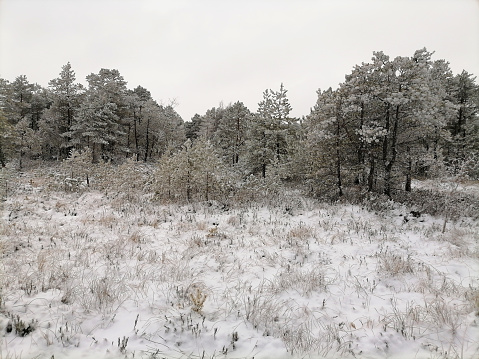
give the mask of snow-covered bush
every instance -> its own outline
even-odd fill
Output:
[[[80,152],[74,149],[71,151],[69,157],[62,162],[61,169],[63,173],[63,186],[66,191],[77,191],[85,187],[89,187],[93,171],[92,158],[92,151],[88,148]]]
[[[5,167],[0,167],[0,203],[6,200],[8,193],[8,187],[10,179],[10,171]]]
[[[210,142],[203,138],[192,143],[188,140],[183,147],[181,151],[169,156],[163,156],[160,160],[155,174],[156,180],[156,186],[155,190],[157,199],[164,201],[177,201],[181,202],[200,201],[221,200],[227,197],[231,187],[231,179],[227,174],[223,163]]]
[[[52,169],[30,169],[16,179],[14,189],[4,203],[0,225],[0,271],[0,332],[11,320],[11,332],[1,332],[9,350],[0,353],[8,357],[29,357],[85,354],[85,358],[122,357],[234,357],[238,358],[361,357],[411,356],[422,357],[477,357],[478,281],[474,271],[478,256],[476,220],[465,218],[442,230],[443,218],[404,212],[406,207],[379,195],[371,196],[373,211],[360,201],[355,205],[339,202],[329,204],[302,197],[299,192],[277,187],[272,182],[261,184],[261,192],[253,192],[255,203],[240,202],[225,209],[213,201],[199,202],[199,197],[193,197],[191,203],[168,203],[164,205],[148,200],[149,181],[158,178],[149,173],[150,165],[128,161],[120,165],[104,164],[92,167],[93,181],[80,193],[68,192],[45,185],[61,165]],[[18,338],[33,320],[35,325],[26,338]],[[19,332],[15,335],[12,314],[17,318]]]

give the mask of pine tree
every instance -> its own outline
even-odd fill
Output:
[[[14,140],[14,146],[15,150],[18,155],[19,167],[21,169],[23,168],[24,162],[25,157],[30,157],[38,155],[41,151],[40,144],[37,137],[36,132],[31,127],[31,123],[27,118],[23,118],[14,126],[14,130],[15,134],[13,138]]]
[[[479,86],[475,82],[476,78],[470,73],[463,71],[454,77],[451,82],[450,92],[451,100],[455,107],[455,112],[448,123],[448,128],[451,138],[446,150],[446,159],[453,168],[459,163],[463,163],[469,157],[479,155]]]
[[[288,153],[288,137],[292,135],[295,129],[293,125],[297,120],[288,116],[292,108],[287,97],[287,92],[282,83],[279,91],[266,90],[263,94],[263,99],[259,104],[258,112],[252,119],[247,141],[249,169],[251,173],[260,173],[264,179],[266,176],[267,167],[273,163],[281,164],[286,162]]]
[[[10,158],[13,156],[13,147],[15,142],[14,131],[14,127],[8,122],[6,117],[0,108],[0,166],[5,167],[8,160]]]
[[[356,66],[337,91],[318,92],[318,102],[305,124],[306,130],[306,146],[313,155],[305,157],[304,161],[310,164],[309,170],[303,165],[303,172],[324,179],[335,178],[336,186],[341,194],[341,185],[348,186],[354,184],[364,186],[370,191],[376,191],[391,196],[393,192],[398,189],[404,179],[404,190],[411,191],[412,176],[440,161],[441,148],[447,139],[443,130],[454,106],[448,98],[448,82],[451,74],[447,64],[441,60],[433,62],[431,58],[432,54],[425,49],[420,49],[411,57],[398,57],[392,60],[382,52],[375,52],[371,62]]]
[[[302,160],[306,179],[309,183],[310,191],[317,194],[334,192],[337,196],[342,196],[346,173],[351,177],[353,172],[351,162],[354,152],[351,139],[348,135],[347,112],[344,103],[343,90],[334,91],[330,88],[325,91],[318,90],[318,99],[310,114],[307,118],[305,123],[306,131],[305,150],[306,154]],[[344,170],[348,167],[348,171]]]
[[[139,129],[143,137],[143,161],[147,162],[148,158],[152,157],[153,150],[155,146],[155,133],[158,128],[160,120],[160,108],[158,104],[152,100],[148,100],[145,104],[143,108],[142,117],[142,121],[140,124]]]
[[[128,151],[126,147],[127,111],[127,105],[125,100],[127,91],[125,82],[117,70],[100,69],[99,74],[92,74],[87,76],[88,88],[85,94],[85,99],[79,109],[78,114],[78,120],[65,135],[71,138],[71,144],[77,148],[88,147],[92,150],[94,162],[98,162],[101,156],[107,159],[114,159],[119,155]]]
[[[135,155],[136,161],[139,161],[142,156],[142,152],[145,153],[142,149],[144,134],[140,129],[141,126],[144,119],[145,107],[147,103],[153,101],[151,94],[148,90],[140,86],[139,86],[133,90],[128,90],[127,94],[125,98],[125,103],[127,107],[128,113],[125,120],[127,129],[127,136],[126,147],[130,150],[128,151]]]
[[[165,155],[160,159],[156,174],[157,190],[156,192],[159,199],[191,202],[192,201],[205,201],[222,199],[227,192],[229,182],[228,178],[225,174],[224,166],[213,146],[206,138],[202,137],[193,143],[188,139],[181,150],[171,156]]]
[[[70,62],[63,66],[58,78],[54,79],[49,82],[49,96],[51,103],[49,109],[45,111],[44,115],[40,123],[40,127],[45,148],[44,150],[47,154],[47,158],[53,157],[66,158],[70,151],[69,144],[71,140],[67,134],[75,123],[82,100],[82,95],[84,90],[82,85],[75,82],[76,81],[75,72],[72,70]]]
[[[137,162],[141,159],[146,162],[150,159],[160,158],[166,152],[171,148],[180,147],[185,141],[185,136],[184,123],[181,117],[175,110],[172,104],[167,106],[159,105],[153,100],[149,91],[139,85],[138,87],[128,93],[126,100],[129,114],[127,118],[127,141],[126,146],[135,154]]]
[[[193,140],[197,138],[199,134],[202,118],[199,114],[195,114],[191,119],[191,121],[186,122],[185,125],[185,135],[187,139]]]
[[[155,132],[156,143],[155,150],[156,156],[160,157],[164,154],[175,149],[179,149],[186,140],[184,121],[171,104],[167,106],[160,106],[160,112],[159,125]]]
[[[7,104],[6,113],[7,117],[12,124],[15,124],[25,117],[30,114],[32,97],[33,97],[34,85],[28,82],[26,75],[21,75],[16,77],[15,81],[10,84],[9,99],[7,99]]]
[[[197,133],[197,137],[204,137],[207,139],[212,140],[215,136],[219,125],[224,115],[224,107],[220,104],[218,108],[214,107],[206,111],[205,115],[202,116],[199,124],[199,128]]]
[[[448,114],[443,83],[435,78],[430,54],[425,48],[415,52],[413,57],[398,57],[391,61],[388,56],[381,52],[375,52],[371,63],[355,67],[353,73],[347,77],[342,87],[346,99],[348,116],[354,120],[349,127],[357,137],[358,147],[358,167],[364,169],[359,172],[358,183],[363,182],[366,177],[369,190],[377,190],[391,196],[393,190],[398,188],[400,177],[405,176],[405,190],[411,190],[411,176],[414,168],[424,161],[426,153],[433,142],[439,143],[440,131]],[[441,72],[437,63],[436,72]]]
[[[239,101],[225,108],[222,118],[219,121],[217,130],[214,137],[215,142],[221,150],[224,161],[232,166],[237,166],[244,155],[246,150],[245,145],[248,127],[252,119],[252,115],[248,108],[241,102]]]
[[[380,116],[377,112],[378,105],[374,96],[371,90],[372,86],[371,79],[374,65],[364,63],[360,66],[356,65],[353,69],[352,73],[346,76],[346,81],[340,85],[343,102],[344,115],[348,124],[347,131],[349,139],[356,144],[355,148],[352,152],[356,155],[356,161],[353,161],[354,181],[357,185],[367,185],[368,190],[372,191],[375,184],[376,167],[380,151],[380,138],[385,135],[384,128],[380,121]]]

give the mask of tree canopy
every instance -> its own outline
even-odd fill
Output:
[[[103,69],[86,77],[87,88],[78,83],[70,62],[63,66],[58,77],[49,81],[47,89],[31,82],[22,74],[11,82],[0,78],[0,164],[15,163],[21,166],[28,160],[65,160],[72,151],[86,151],[92,162],[109,161],[122,164],[126,159],[148,162],[159,162],[164,170],[161,175],[170,178],[177,172],[178,180],[187,191],[181,195],[190,198],[193,192],[208,196],[224,184],[225,174],[244,181],[254,176],[259,179],[274,175],[283,182],[298,185],[313,194],[332,193],[341,196],[346,188],[356,187],[390,196],[396,191],[411,191],[412,177],[432,177],[445,170],[458,171],[467,162],[468,176],[479,178],[479,169],[469,160],[479,156],[479,87],[474,76],[466,71],[454,75],[445,60],[433,60],[433,53],[423,48],[408,56],[399,56],[393,59],[381,51],[374,52],[370,61],[356,65],[337,89],[317,90],[317,100],[310,112],[301,119],[289,116],[292,110],[285,85],[281,84],[278,90],[266,89],[255,113],[240,101],[211,108],[203,115],[197,114],[189,121],[184,121],[171,104],[158,103],[147,89],[141,86],[128,90],[128,83],[117,69]],[[205,191],[197,181],[208,181],[213,192]],[[197,182],[184,185],[185,173]],[[180,170],[174,166],[187,166]]]

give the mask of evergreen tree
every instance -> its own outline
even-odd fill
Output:
[[[181,147],[181,145],[185,143],[186,139],[185,130],[185,124],[182,118],[176,111],[172,104],[167,106],[160,106],[160,120],[158,128],[155,131],[156,140],[155,153],[159,157],[168,152]]]
[[[193,143],[188,139],[181,150],[171,156],[165,155],[160,159],[156,174],[157,189],[156,193],[159,198],[164,200],[197,201],[222,199],[227,192],[229,183],[228,177],[225,174],[224,166],[210,141],[203,137]]]
[[[9,94],[10,95],[6,102],[7,102],[6,113],[7,117],[12,124],[16,124],[30,113],[31,109],[31,103],[33,95],[34,89],[34,85],[28,82],[26,75],[20,75],[9,85],[10,89]]]
[[[69,144],[71,140],[68,136],[68,133],[76,122],[77,117],[80,105],[82,101],[82,95],[84,90],[82,85],[75,82],[76,81],[75,72],[72,70],[70,62],[63,66],[58,78],[54,79],[49,82],[49,96],[51,103],[49,109],[45,111],[43,118],[39,125],[42,133],[41,137],[44,142],[44,150],[47,158],[53,157],[62,158],[66,158],[70,151]]]
[[[352,73],[346,76],[346,81],[340,85],[343,101],[344,114],[347,119],[348,126],[347,130],[349,138],[356,144],[356,148],[352,153],[356,154],[356,160],[351,169],[354,171],[355,183],[361,185],[367,184],[368,190],[372,191],[375,184],[375,177],[377,164],[380,152],[380,138],[385,135],[384,128],[380,121],[380,114],[378,114],[378,105],[376,99],[371,90],[371,81],[374,65],[364,63],[360,66],[356,65],[353,69]]]
[[[0,166],[5,168],[8,159],[12,157],[13,153],[13,147],[15,142],[14,133],[14,129],[12,125],[8,122],[6,117],[0,108]]]
[[[413,167],[422,162],[428,149],[433,141],[438,142],[440,131],[448,114],[443,83],[433,76],[431,54],[425,49],[416,51],[413,57],[398,57],[391,61],[388,56],[381,52],[375,52],[371,63],[355,67],[353,73],[347,77],[342,87],[346,102],[346,111],[351,119],[357,119],[348,126],[351,139],[355,134],[358,145],[358,168],[363,168],[358,173],[357,182],[362,183],[366,177],[369,190],[377,190],[390,196],[393,189],[398,188],[398,181],[401,176],[405,176],[405,190],[411,190],[411,178]]]
[[[143,152],[142,147],[144,135],[140,129],[144,119],[145,107],[148,103],[153,101],[150,92],[141,86],[139,86],[133,90],[129,90],[125,98],[125,102],[128,109],[128,114],[126,118],[127,136],[126,146],[130,152],[134,153],[137,161],[139,161]]]
[[[191,121],[185,122],[185,135],[187,139],[193,140],[197,138],[200,130],[200,126],[202,121],[202,117],[198,114],[195,114],[191,119]]]
[[[41,152],[40,144],[36,132],[31,127],[30,120],[25,117],[15,124],[14,129],[14,145],[15,151],[18,155],[19,167],[21,170],[23,167],[25,157],[31,157],[39,155]]]
[[[224,116],[224,109],[221,104],[218,108],[214,107],[206,111],[206,115],[202,116],[197,135],[197,137],[204,137],[207,139],[212,140],[215,136],[218,129],[219,124]]]
[[[78,120],[65,135],[71,138],[71,144],[78,148],[85,146],[89,147],[92,151],[94,162],[98,162],[101,157],[108,159],[113,159],[119,155],[128,151],[126,144],[127,114],[127,105],[125,100],[127,91],[126,87],[126,83],[117,70],[100,69],[99,74],[92,74],[87,76],[88,88],[85,94],[85,99],[78,111]]]
[[[343,94],[341,90],[334,91],[330,88],[322,92],[318,90],[318,99],[311,113],[307,118],[305,123],[306,131],[305,152],[303,159],[298,159],[303,163],[305,176],[312,192],[317,194],[324,193],[331,193],[333,189],[338,196],[343,196],[343,191],[344,179],[346,172],[350,177],[353,172],[352,169],[351,158],[354,153],[351,139],[348,135],[347,113],[345,108]],[[348,171],[344,170],[348,167]]]
[[[160,109],[157,103],[151,100],[146,102],[143,112],[143,120],[140,127],[141,132],[144,136],[143,146],[144,148],[143,155],[143,159],[145,162],[152,157],[152,153],[154,146],[154,129],[158,127],[158,124],[160,120]]]
[[[479,87],[475,82],[476,78],[470,73],[463,71],[454,77],[451,82],[450,92],[451,100],[455,107],[455,113],[451,117],[447,127],[449,131],[451,138],[446,150],[446,158],[450,165],[455,168],[459,162],[460,164],[472,156],[479,156]]]
[[[356,66],[337,91],[318,92],[317,104],[305,124],[305,145],[309,154],[303,158],[301,170],[312,179],[321,179],[323,184],[332,183],[333,177],[339,194],[341,194],[341,184],[348,186],[354,183],[364,186],[370,191],[377,191],[391,196],[393,191],[400,188],[401,182],[404,178],[404,189],[410,192],[412,175],[425,170],[434,162],[440,162],[441,149],[447,138],[443,130],[454,106],[448,98],[448,85],[450,77],[450,70],[444,61],[431,61],[432,54],[425,49],[420,49],[411,57],[398,57],[391,61],[383,52],[375,52],[371,62]]]
[[[282,83],[279,91],[266,90],[263,94],[263,99],[259,104],[258,112],[251,122],[247,143],[249,168],[252,173],[260,173],[265,179],[267,167],[273,163],[280,164],[286,162],[288,153],[288,138],[295,129],[293,124],[297,121],[289,116],[291,109],[287,96],[287,92]]]
[[[221,150],[224,161],[232,166],[238,165],[241,157],[242,160],[246,150],[245,145],[248,127],[252,119],[252,115],[248,108],[243,103],[238,101],[232,105],[226,107],[221,118],[218,123],[214,141]]]
[[[2,79],[0,82],[0,105],[7,123],[13,127],[8,126],[9,129],[14,129],[13,132],[8,131],[4,138],[6,148],[13,149],[17,151],[20,167],[23,165],[23,160],[25,156],[32,157],[40,154],[39,145],[41,141],[38,130],[40,122],[42,118],[44,110],[49,106],[49,102],[46,90],[36,84],[29,83],[25,74],[17,77],[12,84],[7,81]],[[6,138],[12,139],[7,141]]]
[[[185,132],[183,120],[175,110],[173,104],[166,106],[159,105],[153,100],[149,91],[140,86],[128,93],[126,100],[128,106],[129,114],[127,121],[127,146],[135,154],[137,161],[141,159],[146,162],[148,159],[159,158],[170,148],[180,147],[185,141]]]

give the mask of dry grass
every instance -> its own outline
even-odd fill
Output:
[[[284,270],[276,276],[274,280],[271,284],[271,291],[276,294],[289,291],[289,290],[298,291],[301,295],[308,296],[312,293],[318,291],[324,291],[327,289],[328,281],[320,268],[305,269],[288,266],[288,269]]]
[[[8,269],[0,281],[0,306],[14,312],[34,313],[40,307],[52,317],[38,323],[38,338],[50,348],[74,346],[77,340],[91,340],[96,328],[91,327],[87,334],[65,327],[92,320],[107,335],[106,329],[121,330],[113,318],[137,309],[149,317],[135,324],[137,338],[130,333],[133,325],[124,333],[131,337],[121,354],[131,356],[139,338],[150,338],[156,346],[170,346],[188,353],[196,353],[192,347],[182,348],[189,343],[214,343],[216,351],[203,356],[243,357],[238,350],[245,348],[257,358],[255,344],[273,338],[275,345],[283,345],[293,357],[323,356],[360,357],[361,350],[368,347],[363,338],[376,341],[376,355],[392,355],[389,339],[421,350],[420,343],[432,342],[440,356],[450,347],[449,353],[460,353],[462,333],[471,331],[470,314],[479,315],[479,292],[473,275],[463,281],[449,268],[469,263],[477,252],[474,242],[477,238],[471,225],[458,223],[443,235],[440,221],[405,223],[397,214],[369,212],[358,207],[323,205],[289,199],[287,211],[277,203],[271,208],[249,203],[249,208],[230,208],[227,212],[207,205],[162,205],[144,200],[140,192],[120,196],[111,188],[104,194],[85,191],[81,194],[53,192],[36,175],[25,191],[7,203],[9,222],[0,224],[0,252],[3,270]],[[435,253],[424,253],[422,244],[415,240],[434,245]],[[76,322],[64,314],[77,310],[83,317]],[[306,207],[314,208],[307,215],[295,216]],[[58,323],[50,332],[46,325],[48,321]],[[80,209],[91,208],[83,214]]]
[[[378,273],[384,274],[395,277],[400,276],[406,274],[414,274],[416,271],[416,266],[413,260],[408,256],[404,257],[400,255],[391,254],[387,253],[388,254],[380,254],[378,258]]]
[[[293,228],[288,232],[287,237],[301,240],[305,240],[316,237],[315,236],[315,230],[311,226],[301,225],[300,225]]]

